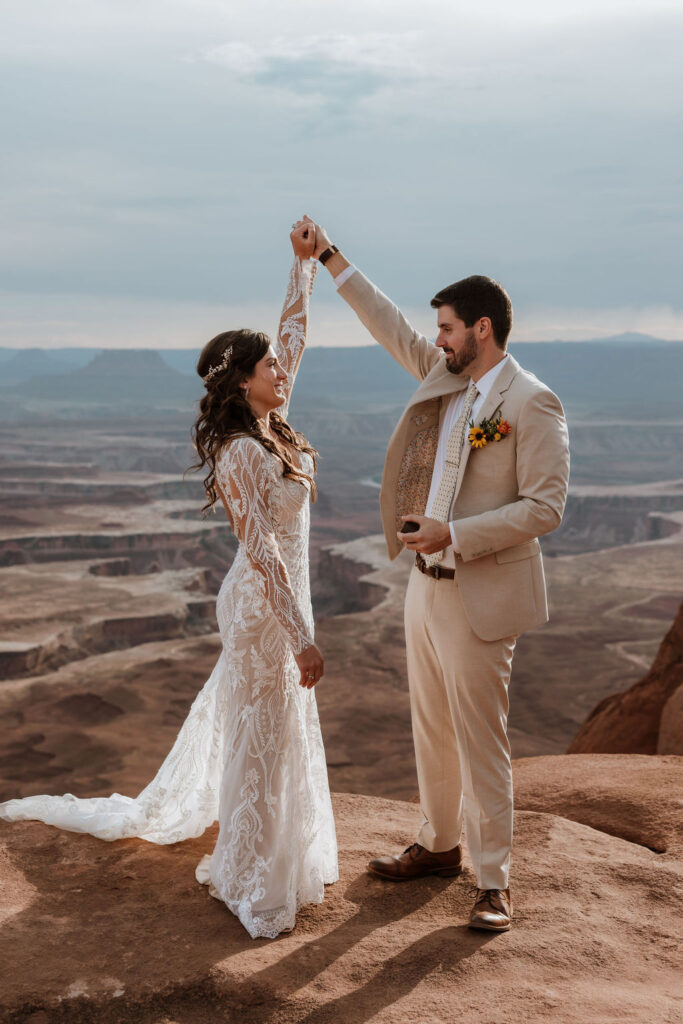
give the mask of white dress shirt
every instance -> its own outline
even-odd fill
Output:
[[[340,274],[333,278],[336,288],[339,289],[355,272],[357,268],[353,264],[349,264]]]
[[[430,518],[444,471],[449,437],[461,413],[464,404],[466,389],[452,395],[445,411],[440,431],[426,511],[426,515]],[[476,424],[478,415],[492,388],[499,373],[505,365],[508,358],[507,354],[476,382],[478,393],[473,406],[472,419]],[[445,549],[440,566],[455,568],[455,554],[458,550],[454,521],[449,523],[452,545]],[[469,431],[466,429],[463,447],[463,451],[469,443],[468,438]]]

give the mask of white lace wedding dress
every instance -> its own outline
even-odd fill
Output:
[[[338,880],[336,837],[314,690],[302,689],[294,656],[314,641],[308,565],[309,493],[307,485],[282,477],[282,463],[253,438],[234,439],[223,451],[216,466],[216,480],[240,542],[236,556],[217,598],[217,616],[223,647],[215,668],[195,700],[174,745],[153,781],[134,799],[116,793],[106,798],[79,799],[74,796],[33,796],[0,804],[0,817],[8,821],[35,820],[107,840],[134,837],[165,845],[199,835],[218,818],[220,831],[213,853],[200,861],[196,877],[237,916],[252,937],[272,937],[294,927],[298,907],[323,900],[324,885]],[[309,296],[314,271],[310,262],[296,260],[292,270],[278,337],[280,359],[288,373],[290,391],[304,348]],[[312,459],[302,455],[302,468],[312,472]]]

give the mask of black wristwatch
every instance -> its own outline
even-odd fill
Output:
[[[326,249],[322,252],[318,258],[320,264],[324,266],[327,262],[335,253],[339,252],[337,245],[332,245]]]

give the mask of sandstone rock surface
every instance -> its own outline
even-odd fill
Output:
[[[673,721],[667,721],[665,727],[665,741],[660,743],[660,728],[663,711],[668,702],[683,685],[683,603],[673,624],[664,638],[651,668],[647,675],[625,692],[610,695],[598,703],[581,727],[568,749],[568,753],[634,753],[638,754],[679,753],[683,750],[683,736],[672,728]],[[679,716],[675,721],[682,722]]]
[[[672,853],[662,854],[555,813],[523,810],[517,813],[514,859],[515,926],[509,934],[477,933],[466,928],[473,878],[467,862],[463,879],[424,879],[406,886],[382,882],[364,873],[369,855],[401,849],[414,835],[420,816],[416,805],[373,797],[336,795],[335,807],[340,845],[341,881],[328,889],[323,905],[302,909],[295,931],[274,941],[249,939],[235,918],[194,881],[194,865],[214,843],[213,829],[198,840],[163,848],[132,839],[109,844],[30,822],[1,827],[0,887],[3,899],[1,1020],[25,1024],[212,1024],[218,1022],[249,1024],[443,1024],[444,1020],[479,1024],[584,1024],[589,1023],[678,1024],[683,996],[677,953],[683,863]],[[551,780],[548,792],[555,795],[563,772],[581,758],[530,758],[521,768],[530,788],[537,773],[539,802],[543,773]],[[683,761],[666,758],[665,769],[683,778]],[[625,773],[625,789],[635,785],[641,766]],[[669,811],[657,803],[655,811],[665,819]]]
[[[660,853],[683,857],[683,758],[617,754],[594,754],[523,758],[513,761],[515,809],[553,813]]]
[[[668,699],[662,711],[658,740],[658,753],[667,754],[683,755],[683,686],[679,686],[672,696]]]

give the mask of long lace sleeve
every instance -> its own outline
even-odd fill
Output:
[[[281,557],[274,529],[269,503],[270,488],[273,481],[272,470],[268,463],[268,454],[256,440],[247,437],[234,439],[220,455],[216,465],[216,480],[228,506],[234,531],[244,546],[251,563],[263,578],[267,597],[275,616],[286,631],[294,653],[298,654],[314,642],[310,631],[306,624],[291,587],[286,567]]]
[[[287,401],[280,411],[286,418],[293,385],[301,360],[305,345],[308,320],[309,299],[318,265],[314,260],[302,260],[296,257],[290,273],[287,291],[281,315],[278,332],[277,347],[279,360],[288,374]]]

